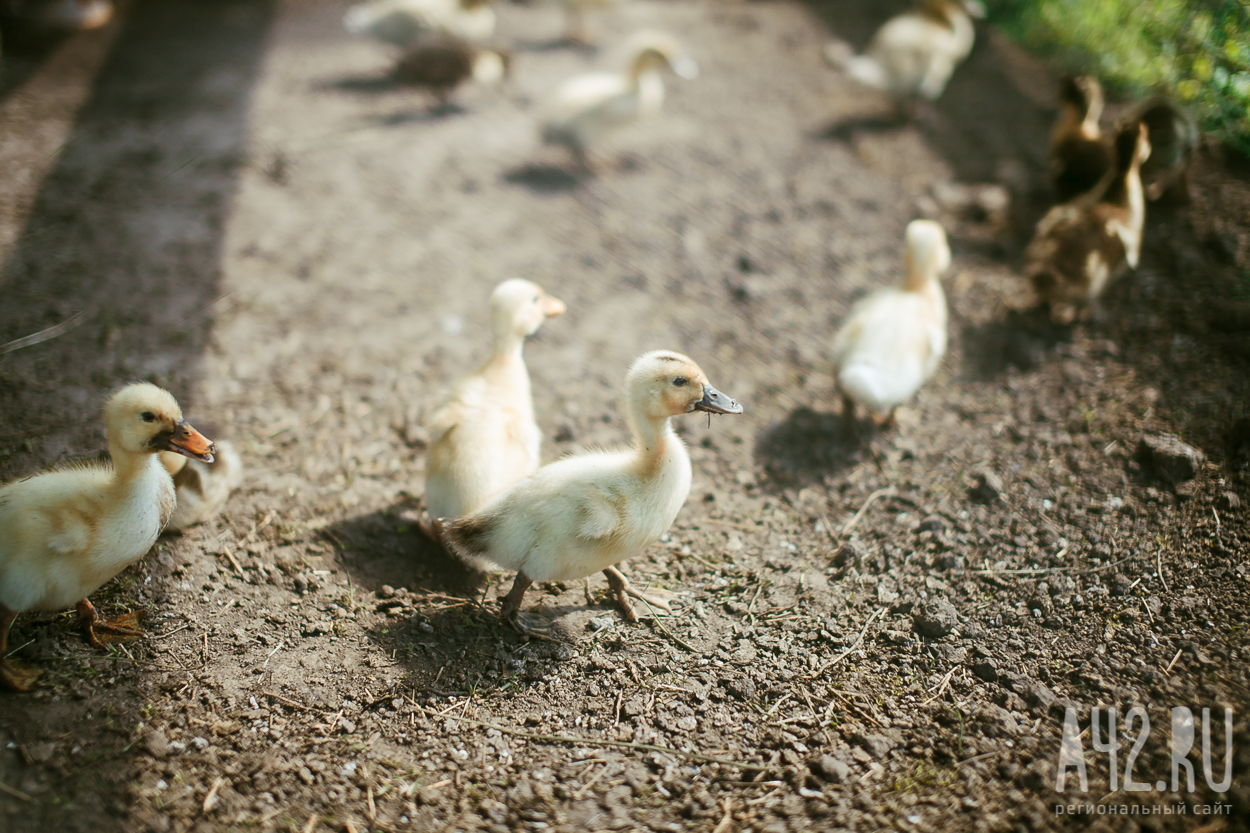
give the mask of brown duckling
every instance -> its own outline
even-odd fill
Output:
[[[1136,267],[1139,257],[1145,210],[1140,170],[1151,151],[1146,124],[1133,123],[1122,127],[1116,135],[1113,151],[1114,167],[1098,188],[1067,203],[1052,208],[1039,222],[1035,236],[1026,251],[1026,272],[1038,293],[1050,306],[1052,320],[1061,324],[1069,324],[1102,293],[1108,283],[1129,267]]]
[[[1167,195],[1184,202],[1189,198],[1188,170],[1198,143],[1198,129],[1192,116],[1180,105],[1166,96],[1157,96],[1144,103],[1129,121],[1141,121],[1148,127],[1151,155],[1142,166],[1141,174],[1145,197],[1154,202]]]
[[[1097,187],[1111,166],[1111,150],[1101,130],[1099,122],[1104,106],[1103,90],[1097,79],[1091,76],[1072,76],[1064,79],[1060,96],[1060,115],[1052,133],[1049,146],[1050,171],[1053,187],[1059,202],[1066,202]]]
[[[395,69],[395,76],[400,82],[430,91],[441,106],[446,106],[453,91],[464,82],[471,80],[484,84],[496,84],[506,76],[508,69],[508,57],[506,53],[480,48],[460,38],[444,34],[424,36],[401,57]]]

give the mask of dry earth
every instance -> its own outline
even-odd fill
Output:
[[[46,674],[35,694],[0,693],[0,829],[12,831],[617,830],[1237,830],[1250,818],[1250,561],[1250,374],[1250,186],[1246,163],[1208,143],[1198,158],[1192,204],[1151,209],[1142,268],[1112,289],[1096,322],[1061,332],[1041,323],[1018,276],[1019,253],[1046,202],[1043,156],[1055,77],[988,28],[938,105],[914,124],[891,122],[887,103],[824,66],[819,49],[831,32],[860,45],[901,2],[626,2],[593,17],[601,51],[563,48],[555,7],[503,6],[499,29],[516,62],[504,89],[465,89],[449,113],[387,82],[388,53],[342,32],[342,1],[133,0],[107,29],[58,42],[7,43],[0,79],[0,344],[86,314],[58,337],[0,356],[0,476],[102,453],[98,408],[109,389],[141,377],[169,386],[193,417],[241,445],[250,474],[222,516],[181,537],[169,537],[94,599],[109,613],[143,610],[149,635],[108,655],[87,647],[69,614],[20,617],[10,644]],[[747,414],[681,425],[695,464],[695,489],[670,534],[629,565],[634,581],[677,592],[680,614],[627,626],[606,602],[603,577],[528,594],[557,624],[557,641],[533,643],[495,622],[503,575],[481,588],[422,540],[414,527],[422,493],[423,421],[451,381],[486,353],[484,301],[495,282],[515,274],[535,279],[570,307],[527,349],[546,457],[627,439],[617,388],[629,359],[656,346],[688,351]],[[854,442],[842,431],[823,348],[851,301],[899,275],[901,230],[918,214],[940,217],[953,238],[951,349],[942,369],[891,431]],[[612,61],[615,36],[646,26],[679,33],[703,68],[697,82],[672,81],[665,115],[613,139],[598,177],[582,180],[536,138],[535,112],[561,77]],[[1092,706],[1119,708],[1121,777],[1139,728],[1122,725],[1135,704],[1154,724],[1132,770],[1148,791],[1111,789],[1107,757],[1084,736],[1090,790],[1054,792],[1062,723],[1069,707],[1087,727]],[[1169,708],[1214,710],[1214,772],[1194,791],[1152,788],[1168,775]],[[1194,477],[1172,484],[1137,445],[1167,431],[1206,451]],[[1224,773],[1223,708],[1233,709],[1231,787],[1213,791]]]

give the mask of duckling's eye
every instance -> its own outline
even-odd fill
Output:
[[[146,422],[151,423],[156,421],[156,418],[155,414],[149,411],[145,411],[140,415],[142,419]]]
[[[679,377],[674,378],[672,384],[675,386],[680,387],[684,386],[688,383],[688,379],[685,377]]]

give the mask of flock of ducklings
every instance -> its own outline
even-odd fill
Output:
[[[615,566],[642,551],[668,529],[688,496],[693,470],[670,419],[693,412],[740,415],[743,406],[716,389],[692,358],[666,349],[647,352],[630,364],[623,391],[632,444],[625,449],[584,452],[540,467],[540,440],[523,353],[524,341],[566,306],[531,282],[517,278],[500,283],[490,298],[491,357],[460,380],[429,421],[424,532],[473,567],[515,570],[516,580],[502,603],[501,619],[527,634],[544,638],[551,623],[521,611],[523,595],[533,582],[574,580],[602,570],[625,619],[637,621],[629,597],[668,610],[663,594],[644,595]],[[227,442],[213,443],[186,423],[174,397],[154,385],[138,382],[115,393],[103,408],[111,464],[78,464],[0,486],[0,683],[27,691],[40,673],[6,658],[8,633],[17,613],[76,607],[93,645],[139,634],[133,616],[101,622],[86,597],[147,552],[163,529],[182,528],[214,516],[241,479],[242,463]],[[1054,189],[1064,200],[1043,217],[1026,254],[1028,274],[1056,320],[1070,321],[1093,301],[1112,278],[1139,259],[1145,199],[1184,185],[1185,168],[1197,139],[1190,119],[1169,100],[1150,101],[1116,126],[1108,140],[1101,131],[1102,92],[1095,78],[1075,78],[1064,84],[1063,111],[1050,142]],[[933,375],[947,348],[947,306],[939,277],[952,263],[943,226],[917,219],[905,229],[903,284],[875,292],[854,305],[831,344],[832,371],[851,427],[860,407],[882,426]],[[916,10],[887,21],[862,56],[835,42],[825,54],[855,79],[890,92],[899,102],[937,98],[973,43],[970,17],[980,10],[969,0],[922,0]],[[691,74],[672,38],[649,35],[638,41],[629,73],[575,78],[559,96],[564,106],[543,131],[581,154],[602,130],[660,106],[659,68]],[[349,11],[347,26],[401,46],[408,67],[426,46],[477,51],[464,39],[490,35],[495,17],[480,0],[379,0]],[[1147,171],[1153,143],[1158,165]],[[563,0],[573,10],[588,0]],[[570,17],[580,36],[581,16]]]

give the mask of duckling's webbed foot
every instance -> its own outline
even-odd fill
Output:
[[[660,594],[665,595],[672,599],[672,594],[662,591],[653,591],[653,594],[644,593],[633,587],[627,578],[615,567],[608,567],[603,571],[611,588],[614,600],[628,623],[635,623],[639,620],[628,598],[632,596],[668,613],[672,613],[672,608]]]
[[[6,687],[21,692],[29,691],[42,672],[5,658],[9,629],[17,614],[6,606],[0,604],[0,683]]]
[[[434,542],[441,545],[443,542],[441,519],[431,517],[418,520],[418,526],[424,535]]]
[[[552,624],[544,618],[533,614],[523,613],[520,609],[524,594],[533,582],[523,571],[518,573],[513,585],[503,602],[500,617],[501,622],[508,624],[524,635],[534,638],[546,640],[551,638]]]
[[[82,599],[77,606],[79,620],[86,632],[88,641],[92,646],[103,649],[109,644],[114,644],[138,638],[143,634],[138,624],[139,612],[133,611],[110,620],[100,620],[94,606],[86,599]]]

